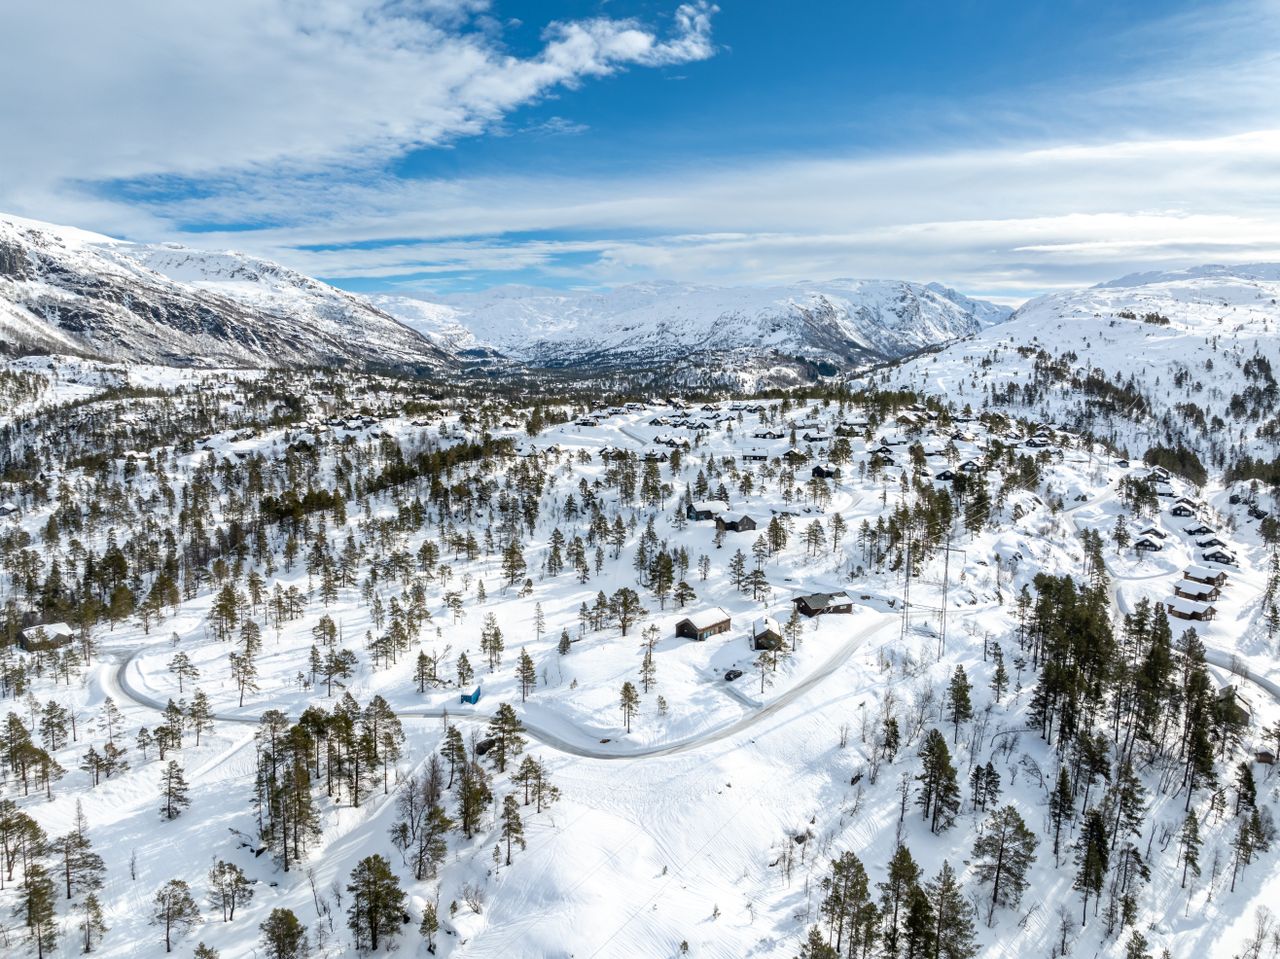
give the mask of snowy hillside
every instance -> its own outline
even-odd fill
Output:
[[[1207,468],[1225,467],[1243,453],[1271,460],[1280,450],[1280,424],[1276,378],[1280,361],[1280,264],[1238,266],[1204,266],[1182,271],[1134,275],[1086,289],[1049,295],[1027,303],[1007,322],[884,373],[879,380],[922,389],[974,407],[1002,406],[1025,416],[1068,423],[1110,440],[1138,455],[1152,445],[1184,445],[1198,451]]]
[[[13,218],[0,218],[0,333],[10,350],[76,352],[103,358],[176,365],[233,366],[368,365],[427,370],[442,368],[449,358],[433,344],[362,299],[267,261],[232,252],[208,253],[172,245],[152,246],[122,242],[92,233]]]
[[[1226,489],[1167,478],[1142,495],[1150,469],[1118,460],[1066,431],[948,412],[887,393],[854,405],[836,399],[512,405],[484,394],[353,372],[184,370],[31,357],[0,364],[0,715],[0,908],[8,958],[77,955],[85,942],[106,959],[173,955],[542,959],[548,957],[836,959],[1224,956],[1262,955],[1280,872],[1274,839],[1280,779],[1260,755],[1280,734],[1279,618],[1271,553],[1258,527],[1231,527]],[[376,947],[357,908],[375,866],[382,877],[386,924]],[[288,953],[262,948],[278,918],[291,917],[311,948]],[[991,838],[1008,829],[1017,855],[1004,876]],[[845,898],[833,894],[842,868],[854,873]],[[861,949],[842,924],[856,909]],[[183,907],[166,930],[166,896]]]
[[[379,306],[425,334],[452,343],[474,340],[535,366],[585,368],[649,367],[666,363],[732,370],[815,364],[825,373],[846,365],[895,358],[971,333],[1007,318],[1008,309],[968,298],[942,286],[878,280],[837,280],[786,287],[734,288],[668,283],[635,284],[604,292],[566,292],[514,287],[443,298],[435,302],[387,297],[376,300]]]

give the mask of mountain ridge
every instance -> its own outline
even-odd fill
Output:
[[[443,374],[473,368],[540,368],[580,375],[644,372],[740,386],[800,382],[855,366],[895,359],[1005,320],[1011,311],[939,285],[889,280],[839,280],[768,287],[725,287],[667,282],[639,283],[603,291],[550,291],[527,287],[500,287],[481,293],[424,298],[350,293],[264,258],[233,251],[203,251],[172,243],[146,244],[0,214],[0,331],[10,351],[71,352],[102,359],[179,365],[268,366],[351,365]]]

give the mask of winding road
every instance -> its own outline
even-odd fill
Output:
[[[526,734],[543,745],[563,753],[584,758],[604,760],[632,760],[676,755],[727,739],[752,728],[795,702],[838,670],[864,642],[881,631],[898,628],[898,618],[876,614],[876,622],[867,626],[848,639],[811,674],[767,704],[746,715],[692,736],[674,742],[633,749],[608,749],[594,743],[570,741],[544,728],[524,722]],[[108,669],[105,685],[123,700],[152,711],[162,712],[167,704],[139,689],[132,681],[131,670],[139,656],[150,650],[166,647],[166,642],[136,648]],[[484,716],[436,708],[410,708],[396,711],[400,718],[440,719],[446,716],[476,719],[488,719]],[[257,725],[262,715],[215,713],[212,718],[220,722]]]

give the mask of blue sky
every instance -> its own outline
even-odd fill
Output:
[[[30,94],[0,104],[0,210],[136,239],[247,250],[355,289],[427,295],[510,283],[581,288],[663,279],[717,283],[775,283],[853,275],[934,280],[1005,301],[1140,270],[1213,261],[1280,259],[1277,203],[1280,4],[1272,0],[1220,3],[800,3],[636,1],[541,3],[463,0],[231,0],[215,5],[80,2],[76,18],[46,5],[8,5],[0,14],[0,81]]]

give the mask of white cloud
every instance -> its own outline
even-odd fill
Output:
[[[158,176],[222,177],[253,172],[280,178],[377,162],[406,150],[480,132],[512,110],[566,86],[626,68],[681,63],[711,57],[711,6],[704,1],[679,6],[670,36],[661,37],[637,21],[600,18],[549,25],[542,50],[526,58],[508,54],[492,31],[459,29],[469,18],[488,9],[484,0],[220,0],[212,3],[156,3],[151,0],[80,1],[64,3],[10,3],[0,8],[0,85],[11,93],[0,100],[0,204],[41,215],[70,182]]]
[[[309,185],[176,203],[167,211],[178,219],[200,221],[228,211],[233,218],[265,211],[270,217],[293,212],[296,226],[199,237],[201,244],[245,246],[317,275],[374,279],[453,270],[509,271],[536,268],[552,277],[604,284],[654,277],[731,282],[768,282],[850,275],[940,279],[968,291],[1011,296],[1113,277],[1138,268],[1219,260],[1280,259],[1280,197],[1272,187],[1280,170],[1280,129],[1232,136],[1025,148],[1009,147],[875,158],[763,161],[734,169],[600,178],[518,177]],[[503,234],[551,232],[590,235],[573,241],[506,239]],[[370,244],[374,248],[298,249],[310,244]]]

